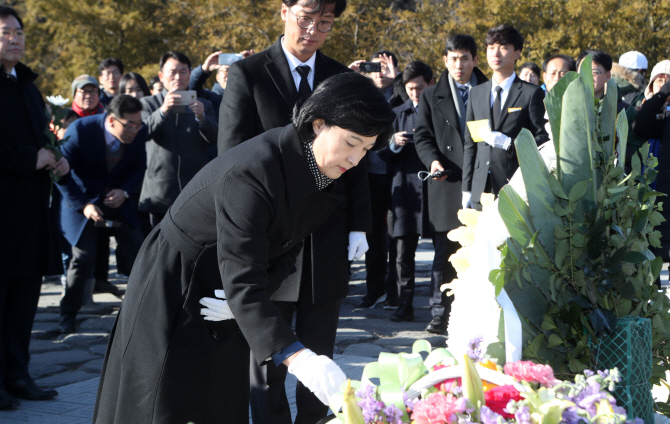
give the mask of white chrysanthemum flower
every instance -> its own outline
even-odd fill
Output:
[[[46,98],[48,102],[55,106],[59,106],[61,107],[69,103],[69,99],[65,99],[60,95],[56,95],[58,96],[47,96]]]

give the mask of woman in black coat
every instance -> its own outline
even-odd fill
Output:
[[[304,238],[321,224],[342,199],[330,192],[333,180],[358,163],[367,151],[387,141],[394,115],[384,98],[368,78],[351,72],[326,79],[294,114],[293,124],[267,132],[228,151],[203,168],[183,190],[160,225],[149,235],[134,265],[126,295],[113,330],[103,366],[93,423],[248,423],[248,366],[250,346],[258,363],[270,361],[289,366],[289,371],[325,402],[345,376],[333,361],[303,348],[270,299],[272,293],[293,281],[283,281],[293,269]],[[223,288],[232,319],[210,322],[202,318],[199,300]]]

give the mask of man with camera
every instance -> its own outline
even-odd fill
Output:
[[[433,242],[435,253],[431,274],[431,297],[429,301],[431,309],[432,319],[426,328],[428,332],[440,334],[446,330],[452,298],[440,290],[441,285],[456,278],[456,273],[448,258],[460,248],[460,244],[447,239],[447,232],[462,225],[456,215],[461,206],[461,183],[466,110],[471,88],[488,81],[486,77],[477,67],[478,62],[477,47],[474,38],[468,35],[459,34],[450,37],[447,41],[443,59],[446,69],[441,76],[437,85],[424,91],[420,101],[422,105],[418,112],[415,135],[417,153],[432,176],[428,181],[428,203],[430,228],[433,233]]]
[[[164,88],[161,93],[140,99],[143,105],[142,118],[148,129],[146,150],[149,164],[140,195],[139,209],[150,214],[151,227],[158,225],[171,205],[185,186],[202,167],[207,164],[212,157],[208,147],[216,142],[217,122],[212,103],[203,98],[195,98],[195,93],[187,91],[191,70],[191,60],[181,52],[167,52],[161,58],[159,76]],[[190,95],[194,96],[191,101],[186,98]]]
[[[67,273],[67,284],[60,306],[60,322],[57,330],[63,333],[76,332],[75,319],[82,304],[85,286],[95,266],[98,237],[107,237],[108,232],[114,236],[119,246],[118,251],[125,256],[124,260],[131,268],[143,240],[136,209],[132,201],[128,201],[130,194],[138,190],[146,168],[145,142],[147,131],[141,119],[142,106],[138,99],[128,95],[119,95],[114,98],[107,107],[106,113],[79,119],[70,125],[65,135],[68,140],[62,147],[63,156],[71,163],[73,176],[58,184],[62,197],[60,206],[63,235],[72,246],[72,258]]]

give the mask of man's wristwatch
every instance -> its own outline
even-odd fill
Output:
[[[128,199],[130,197],[128,193],[124,190],[123,193],[125,198]]]

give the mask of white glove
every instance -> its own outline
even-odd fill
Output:
[[[212,298],[204,297],[199,300],[200,304],[206,307],[205,309],[201,309],[201,315],[204,315],[204,320],[213,321],[220,321],[234,319],[234,317],[226,299],[224,290],[215,290],[215,296],[218,298]]]
[[[512,141],[510,137],[500,132],[496,131],[492,131],[482,136],[484,141],[492,147],[501,149],[506,150],[510,147]]]
[[[369,248],[367,241],[366,236],[364,232],[353,231],[349,233],[348,260],[351,261],[355,259],[358,260],[362,258],[362,257]]]
[[[473,204],[471,200],[471,192],[462,192],[462,208],[464,209],[473,208]]]
[[[336,363],[326,356],[320,356],[308,349],[304,349],[293,360],[288,367],[289,373],[293,374],[304,385],[325,405],[329,405],[329,400],[332,395],[341,391],[341,387],[347,381],[347,377]]]

